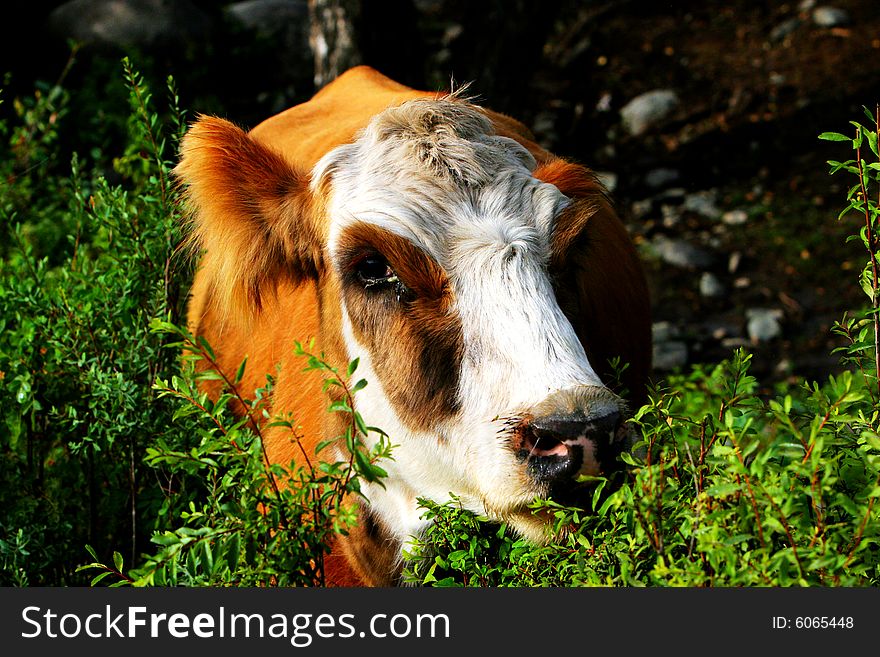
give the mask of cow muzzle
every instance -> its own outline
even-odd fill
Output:
[[[633,431],[624,421],[622,402],[605,389],[589,390],[563,395],[562,400],[551,399],[537,407],[534,413],[525,415],[514,431],[514,448],[519,459],[523,461],[530,477],[553,497],[567,498],[569,493],[581,487],[579,480],[585,477],[608,475],[620,468],[620,454],[633,444]],[[582,403],[572,403],[573,399]]]

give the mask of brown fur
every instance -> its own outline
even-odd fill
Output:
[[[451,293],[446,275],[437,263],[410,241],[375,226],[359,223],[347,228],[340,241],[341,265],[343,272],[343,294],[358,342],[368,349],[383,387],[400,418],[412,429],[427,430],[458,409],[457,391],[458,372],[454,365],[460,361],[463,348],[460,323],[450,312]],[[351,270],[365,252],[382,252],[404,286],[398,303],[396,290],[371,291],[363,289],[354,279]]]
[[[417,308],[423,327],[395,316],[380,317],[358,302],[358,292],[346,286],[345,273],[327,265],[325,249],[327,228],[324,206],[326,189],[309,192],[307,172],[332,148],[351,141],[372,117],[384,109],[417,98],[435,98],[442,94],[411,90],[364,66],[345,73],[309,101],[278,114],[246,133],[226,121],[201,116],[185,138],[177,173],[185,185],[193,219],[193,243],[203,251],[188,310],[190,329],[213,344],[221,369],[232,374],[246,356],[249,362],[240,390],[246,393],[264,385],[266,372],[277,375],[270,411],[295,416],[303,450],[312,455],[317,442],[339,433],[338,416],[328,415],[319,375],[302,373],[303,362],[292,354],[292,341],[318,338],[315,350],[324,352],[331,363],[344,366],[347,357],[341,333],[341,298],[352,308],[362,342],[376,347],[377,371],[404,420],[415,427],[424,427],[455,407],[448,380],[428,381],[420,372],[443,371],[447,360],[456,358],[460,343],[455,320],[446,314],[448,303],[445,277],[439,267],[412,245],[369,227],[355,228],[342,237],[352,256],[379,241],[404,283],[424,295]],[[594,178],[584,169],[559,160],[535,144],[527,128],[510,117],[486,110],[497,133],[519,141],[539,163],[534,175],[557,186],[574,201],[559,219],[554,241],[553,267],[558,298],[597,368],[615,354],[631,364],[625,383],[637,401],[642,396],[651,358],[647,292],[633,246]],[[380,518],[369,517],[365,508],[358,528],[342,539],[326,561],[329,583],[387,585],[394,582],[399,546],[390,540]],[[264,429],[268,458],[277,463],[303,462],[300,448],[283,428]],[[419,354],[416,346],[436,342],[435,352]]]
[[[551,266],[558,302],[575,329],[590,361],[603,381],[610,382],[613,373],[609,365],[610,358],[617,357],[628,366],[621,377],[622,390],[616,390],[637,407],[644,402],[651,361],[651,329],[646,282],[635,250],[624,227],[615,214],[601,185],[589,170],[579,165],[556,159],[535,169],[534,176],[556,186],[574,201],[557,218],[553,234]]]

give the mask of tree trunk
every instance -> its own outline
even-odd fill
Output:
[[[308,0],[310,25],[309,43],[314,57],[314,81],[316,89],[321,88],[349,68],[362,62],[358,45],[356,25],[361,13],[360,0]]]

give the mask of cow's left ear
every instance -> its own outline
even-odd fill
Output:
[[[650,374],[652,353],[649,291],[637,253],[625,227],[616,214],[603,187],[588,168],[560,159],[555,159],[538,167],[532,175],[555,186],[572,201],[556,218],[553,231],[551,267],[560,306],[571,321],[595,370],[607,382],[611,376],[610,359],[618,357],[628,365],[621,378],[629,400],[639,405],[644,401],[647,380]]]
[[[260,311],[263,294],[274,292],[280,277],[292,277],[295,282],[317,276],[322,267],[323,236],[316,214],[316,204],[309,188],[308,174],[299,171],[274,150],[258,142],[241,129],[226,120],[202,115],[191,127],[181,143],[181,158],[174,172],[184,186],[184,196],[191,223],[190,241],[195,250],[203,251],[200,262],[202,273],[211,284],[214,299],[226,315],[248,317]]]

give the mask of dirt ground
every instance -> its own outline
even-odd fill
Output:
[[[858,231],[863,219],[855,215],[836,220],[852,181],[843,174],[829,178],[826,159],[850,159],[849,146],[819,141],[816,135],[826,131],[853,132],[848,120],[866,121],[861,107],[875,108],[880,96],[880,6],[870,1],[835,1],[849,20],[831,27],[816,25],[814,3],[731,2],[727,3],[655,3],[653,11],[641,3],[609,4],[600,29],[592,30],[579,77],[570,72],[578,66],[569,59],[554,83],[578,102],[559,101],[562,117],[547,135],[557,148],[591,156],[594,167],[617,174],[616,201],[645,256],[652,290],[655,321],[670,324],[661,332],[686,345],[687,362],[716,361],[741,343],[754,351],[754,372],[768,383],[796,375],[824,379],[839,360],[828,352],[842,341],[829,333],[833,322],[867,301],[857,282],[865,258],[858,242],[845,244],[846,236]],[[633,137],[621,130],[615,107],[636,95],[657,88],[673,89],[681,99],[676,109],[649,133]],[[676,266],[652,254],[651,245],[659,234],[700,248],[708,258],[694,266]],[[754,308],[777,312],[782,333],[776,338],[756,340],[748,334],[748,316]],[[720,216],[706,216],[688,196],[707,191]],[[705,271],[713,275],[722,291],[709,297],[699,289]],[[654,188],[645,183],[658,168],[673,172],[675,179]],[[562,38],[583,32],[576,21],[561,31]]]

